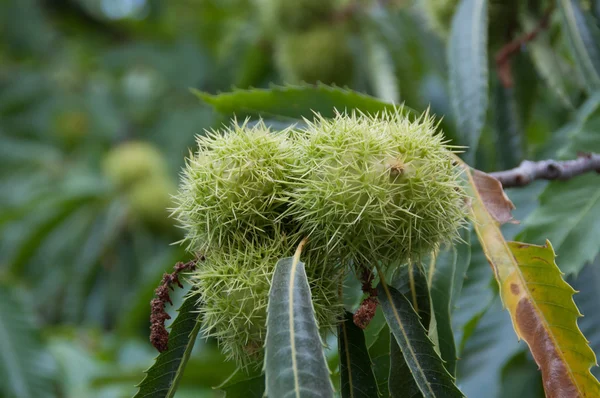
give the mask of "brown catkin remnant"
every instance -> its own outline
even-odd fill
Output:
[[[153,346],[160,352],[168,350],[168,343],[169,333],[165,326],[165,321],[171,318],[165,311],[165,307],[167,303],[173,306],[169,293],[173,289],[173,285],[183,288],[179,278],[179,273],[194,270],[198,261],[203,261],[205,257],[199,256],[197,260],[193,260],[186,263],[178,262],[174,267],[174,272],[164,274],[160,284],[155,291],[156,298],[151,301],[151,313],[150,340]]]

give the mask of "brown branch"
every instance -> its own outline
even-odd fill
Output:
[[[179,273],[194,270],[199,261],[204,261],[204,256],[200,255],[197,259],[185,263],[179,262],[174,266],[174,272],[164,274],[160,284],[155,291],[156,298],[151,301],[151,327],[150,340],[153,346],[160,352],[167,350],[169,334],[165,326],[165,321],[171,318],[165,311],[165,307],[167,303],[173,305],[169,294],[170,290],[174,289],[173,284],[183,288],[179,278]]]
[[[544,29],[548,27],[550,21],[550,17],[554,9],[554,5],[551,5],[544,14],[536,27],[532,31],[517,38],[503,46],[496,54],[495,59],[497,69],[500,80],[504,87],[508,88],[513,86],[513,81],[510,62],[512,56],[525,44],[535,39],[538,34]]]
[[[366,267],[363,267],[363,271],[359,278],[362,284],[362,291],[369,296],[363,300],[353,317],[354,324],[362,329],[366,328],[374,316],[378,305],[377,290],[372,287],[374,276],[371,270]]]
[[[535,180],[567,180],[579,175],[592,171],[600,173],[600,154],[589,153],[591,154],[580,154],[577,159],[564,161],[546,160],[536,162],[525,160],[516,168],[510,170],[488,173],[493,177],[499,180],[504,188],[515,187],[521,187],[529,184]]]

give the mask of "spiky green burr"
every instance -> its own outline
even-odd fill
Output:
[[[199,150],[188,162],[183,173],[180,190],[175,199],[177,206],[174,213],[179,222],[187,232],[186,240],[191,251],[201,251],[230,244],[245,239],[253,240],[257,236],[271,236],[285,222],[284,216],[289,200],[289,177],[295,158],[294,149],[288,140],[286,132],[272,132],[260,121],[251,128],[246,124],[233,126],[221,131],[212,131],[203,136],[198,137]]]
[[[418,260],[422,255],[436,248],[440,243],[454,239],[465,218],[465,196],[459,180],[460,170],[455,166],[451,149],[445,144],[442,135],[436,134],[434,120],[426,114],[412,122],[399,110],[374,117],[362,114],[339,114],[333,119],[318,118],[310,124],[305,134],[299,138],[298,184],[292,195],[291,213],[295,221],[301,225],[301,232],[314,242],[319,242],[328,253],[339,252],[353,262],[372,266],[377,263],[386,266]]]
[[[206,261],[192,276],[192,281],[200,293],[202,326],[203,335],[216,337],[223,351],[230,359],[234,359],[238,365],[259,367],[262,363],[264,341],[266,334],[266,314],[271,280],[278,260],[292,255],[297,243],[284,238],[253,241],[222,251],[211,252]],[[342,280],[342,270],[326,267],[309,256],[305,258],[307,274],[311,290],[313,304],[318,325],[322,331],[331,330],[335,328],[343,312],[338,293]]]

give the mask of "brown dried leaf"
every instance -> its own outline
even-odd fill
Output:
[[[503,224],[508,222],[513,223],[518,223],[518,221],[513,219],[511,212],[515,207],[511,200],[506,195],[500,182],[495,178],[486,173],[475,169],[471,169],[471,172],[474,184],[488,212],[498,223]]]

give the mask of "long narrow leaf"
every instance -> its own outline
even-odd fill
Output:
[[[412,266],[410,267],[404,267],[399,270],[393,279],[391,285],[410,300],[413,308],[419,316],[421,324],[428,331],[432,317],[431,310],[431,302],[427,280],[421,266]],[[389,391],[391,397],[421,397],[423,396],[413,377],[411,370],[406,361],[395,339],[391,336],[390,341],[390,368],[388,382]]]
[[[397,103],[400,98],[398,87],[398,83],[394,66],[393,61],[389,52],[385,45],[379,40],[377,35],[370,31],[366,30],[363,35],[364,40],[366,47],[366,52],[369,81],[376,96],[387,102],[393,103]]]
[[[156,359],[154,364],[147,372],[146,376],[139,385],[139,390],[133,398],[173,398],[193,347],[200,328],[199,315],[197,308],[198,296],[193,294],[187,297],[179,309],[178,314],[171,327],[168,344],[168,349],[160,354]]]
[[[378,385],[379,391],[383,397],[389,397],[389,392],[388,385],[390,366],[390,331],[384,319],[384,324],[382,328],[379,328],[372,343],[370,344],[368,349],[373,365],[373,369]],[[374,319],[367,330],[372,327],[375,320],[380,314],[383,318],[379,308]]]
[[[346,313],[345,321],[338,326],[338,344],[340,360],[341,386],[342,397],[361,398],[359,397],[370,398],[379,396],[377,385],[372,367],[371,359],[365,343],[365,339],[363,331],[354,324],[352,313]]]
[[[505,87],[500,82],[496,82],[496,86],[493,91],[494,129],[499,167],[502,169],[507,169],[515,167],[523,160],[523,128],[518,111],[515,95],[515,89]]]
[[[488,0],[461,0],[453,19],[448,47],[448,57],[451,101],[458,124],[458,130],[464,135],[461,144],[468,145],[470,149],[470,160],[474,159],[474,155],[485,120],[488,104],[488,66],[487,47],[488,25],[487,8]]]
[[[531,55],[531,60],[540,76],[545,81],[548,86],[562,102],[566,107],[571,108],[573,107],[571,99],[569,95],[568,73],[566,73],[567,65],[557,52],[553,50],[549,37],[549,33],[543,30],[538,33],[535,39],[527,44]],[[526,31],[530,32],[536,27],[538,22],[533,19],[530,15],[523,15],[521,21]]]
[[[577,0],[560,0],[560,7],[563,18],[564,26],[570,41],[570,47],[581,75],[585,82],[584,87],[591,93],[600,89],[600,32],[598,28],[594,23],[590,15],[586,13],[581,9]]]
[[[340,111],[349,110],[359,110],[366,113],[374,113],[394,109],[394,105],[370,96],[349,90],[319,84],[315,86],[274,86],[267,90],[263,89],[236,90],[232,92],[214,95],[194,90],[194,94],[203,101],[214,107],[217,111],[228,116],[235,114],[240,119],[247,117],[255,118],[259,117],[276,120],[293,121],[300,120],[304,117],[311,119],[316,111],[325,117],[333,117],[336,109]],[[413,110],[403,107],[406,114],[417,115]]]
[[[389,396],[392,398],[422,398],[423,396],[413,377],[409,367],[404,359],[403,353],[392,335],[390,338],[389,352],[390,362],[390,370],[388,380]]]
[[[266,385],[267,395],[273,397],[333,397],[333,391],[312,304],[310,290],[304,266],[300,258],[300,246],[294,257],[285,258],[278,261],[272,281],[267,312],[267,331],[265,347],[265,361]]]
[[[523,344],[519,344],[518,338],[513,333],[509,315],[506,311],[503,311],[500,299],[496,293],[492,302],[488,304],[486,310],[482,312],[467,325],[468,338],[466,340],[457,365],[457,382],[467,397],[505,398],[505,396],[499,395],[501,390],[501,371],[509,359],[523,348]],[[489,265],[487,271],[489,276]]]
[[[456,348],[451,320],[451,315],[456,301],[461,291],[463,282],[471,259],[470,236],[470,229],[465,229],[462,233],[462,238],[464,241],[438,254],[435,264],[435,269],[431,279],[431,295],[437,328],[439,344],[441,355],[445,362],[446,368],[450,374],[456,375]]]
[[[391,286],[410,300],[411,304],[419,316],[423,327],[428,331],[432,319],[431,306],[431,301],[428,283],[424,270],[418,263],[414,265],[403,267],[399,269],[392,279]]]
[[[464,397],[454,383],[452,376],[447,372],[441,359],[437,353],[410,301],[393,287],[380,283],[378,287],[378,294],[385,317],[399,347],[420,391],[425,398],[442,397]]]

